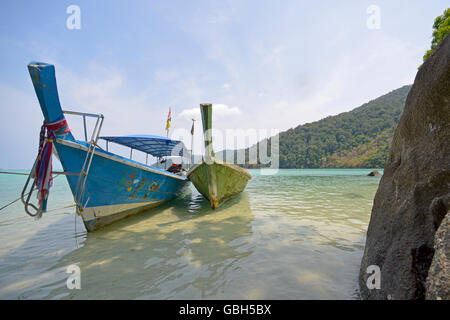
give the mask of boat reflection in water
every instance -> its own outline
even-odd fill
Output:
[[[70,253],[62,258],[58,264],[60,268],[76,263],[81,269],[81,290],[67,290],[65,282],[49,294],[47,298],[92,299],[165,299],[169,298],[184,299],[202,299],[222,296],[224,285],[235,277],[243,262],[253,252],[253,246],[248,240],[252,230],[251,224],[254,219],[247,194],[243,193],[224,204],[218,210],[211,212],[207,200],[192,188],[192,193],[188,193],[166,205],[128,218],[97,232],[87,234],[81,248]]]

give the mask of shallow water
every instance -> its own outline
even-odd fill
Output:
[[[259,175],[259,170],[250,170],[253,176],[244,192],[215,211],[211,210],[206,200],[192,188],[181,197],[160,207],[125,219],[103,229],[89,234],[85,230],[80,217],[74,215],[74,208],[57,209],[72,204],[72,196],[65,178],[61,176],[55,178],[49,201],[49,212],[39,221],[25,215],[20,200],[0,212],[0,299],[353,299],[358,298],[357,281],[373,199],[380,179],[365,176],[372,169],[302,169],[298,170],[281,170],[275,175]],[[23,176],[0,175],[0,207],[17,198],[25,181]],[[77,264],[81,271],[81,290],[68,290],[66,283],[68,277],[67,266]]]

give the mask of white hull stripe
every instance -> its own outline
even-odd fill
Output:
[[[97,218],[109,216],[115,214],[129,210],[152,205],[156,205],[161,202],[165,202],[162,200],[160,201],[153,201],[136,203],[124,204],[111,205],[103,206],[89,207],[84,209],[81,213],[83,220],[87,222],[87,221],[94,220]]]

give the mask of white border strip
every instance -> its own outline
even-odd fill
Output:
[[[130,210],[142,207],[151,206],[156,206],[164,202],[164,200],[156,200],[152,201],[135,203],[119,204],[99,206],[85,208],[81,213],[83,220],[87,222],[93,220],[97,218],[104,218],[112,215],[121,213]]]

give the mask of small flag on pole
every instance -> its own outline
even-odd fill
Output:
[[[169,108],[169,112],[166,125],[166,131],[168,131],[171,125],[171,108]]]

